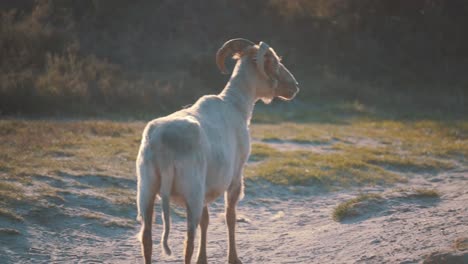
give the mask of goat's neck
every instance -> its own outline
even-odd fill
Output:
[[[254,85],[249,75],[249,70],[247,65],[241,66],[243,65],[238,64],[235,69],[229,81],[220,95],[227,103],[232,104],[235,109],[240,112],[242,116],[245,120],[248,125],[251,118],[255,103],[257,100],[255,93]]]

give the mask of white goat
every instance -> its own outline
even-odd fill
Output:
[[[224,61],[227,56],[233,56],[238,60],[230,80],[220,94],[203,96],[192,106],[169,115],[149,122],[144,130],[136,164],[138,179],[138,216],[142,224],[140,238],[145,263],[151,263],[152,247],[151,229],[155,196],[159,195],[162,201],[164,228],[161,244],[166,254],[172,254],[167,244],[170,227],[170,215],[169,200],[187,208],[187,231],[185,245],[185,263],[190,263],[194,247],[194,237],[198,224],[201,228],[201,237],[198,255],[198,263],[207,263],[206,250],[206,234],[209,221],[208,204],[225,192],[226,220],[228,228],[229,248],[228,259],[229,263],[241,263],[236,251],[235,240],[236,205],[243,191],[243,169],[250,152],[250,139],[248,127],[255,102],[260,99],[268,103],[275,97],[290,101],[299,90],[295,78],[283,65],[273,49],[263,42],[258,45],[244,39],[232,39],[224,44],[218,51],[216,57],[217,65],[223,73],[227,73]]]

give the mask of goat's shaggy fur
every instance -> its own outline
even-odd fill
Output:
[[[161,245],[166,254],[171,254],[168,244],[170,221],[169,200],[187,208],[187,232],[185,248],[185,263],[190,263],[193,251],[194,237],[198,224],[201,228],[201,240],[198,255],[198,263],[206,263],[206,232],[208,224],[208,204],[224,193],[226,205],[226,219],[229,237],[229,263],[242,263],[236,254],[235,239],[236,204],[243,192],[243,168],[250,152],[250,139],[248,127],[255,102],[260,99],[269,101],[275,97],[280,97],[288,100],[293,98],[298,90],[296,80],[282,64],[274,51],[268,47],[258,55],[261,45],[247,45],[248,40],[236,39],[226,43],[218,53],[224,63],[224,53],[230,56],[237,54],[237,63],[229,81],[220,94],[203,96],[192,106],[169,115],[149,122],[144,130],[136,164],[138,179],[138,195],[137,199],[138,217],[142,223],[140,237],[145,263],[151,263],[152,246],[151,229],[155,196],[159,195],[162,201],[164,228]],[[266,72],[260,73],[257,66],[258,56],[262,57],[261,61]]]

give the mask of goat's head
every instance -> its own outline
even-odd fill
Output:
[[[289,100],[293,99],[299,90],[298,84],[295,78],[281,62],[281,58],[276,53],[268,44],[261,42],[257,45],[250,41],[245,39],[233,39],[226,42],[218,51],[216,57],[216,61],[219,68],[225,74],[229,73],[226,68],[224,62],[226,57],[234,55],[234,58],[247,60],[248,62],[255,65],[254,69],[256,69],[253,76],[256,80],[256,91],[257,97],[268,103],[275,97],[285,100]]]

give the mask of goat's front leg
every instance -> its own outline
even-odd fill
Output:
[[[201,231],[201,235],[199,248],[197,264],[207,264],[206,246],[207,240],[207,230],[209,222],[209,214],[207,206],[205,205],[203,209],[203,211],[200,223]]]
[[[241,262],[237,255],[235,239],[236,212],[236,206],[243,186],[239,183],[238,185],[232,186],[229,188],[226,194],[226,221],[228,229],[228,237],[229,241],[228,254],[228,263],[233,264],[241,264]]]

